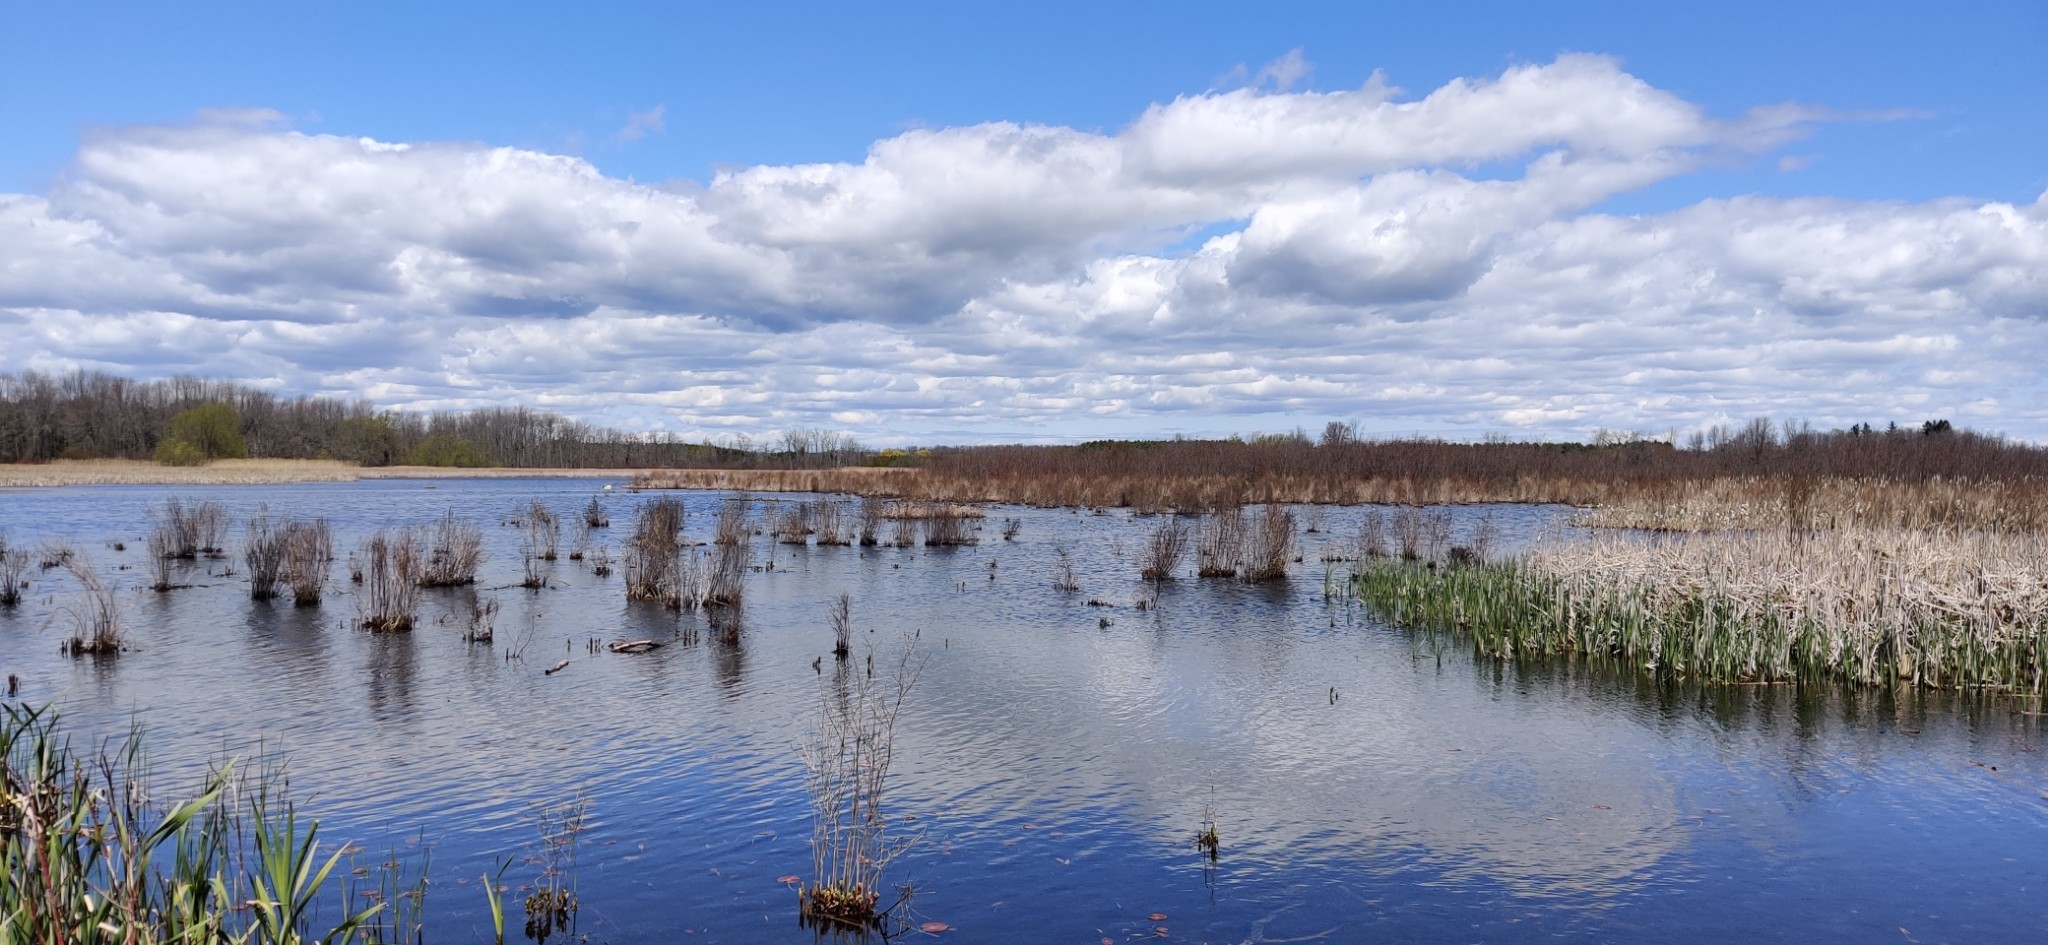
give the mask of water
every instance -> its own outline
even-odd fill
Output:
[[[0,617],[0,671],[22,676],[24,701],[57,703],[74,735],[113,735],[140,721],[155,761],[179,783],[220,752],[280,751],[326,838],[348,838],[427,869],[430,941],[481,941],[489,929],[479,877],[509,859],[508,883],[535,882],[542,807],[583,800],[589,823],[574,845],[579,934],[604,943],[807,941],[786,876],[809,874],[809,814],[798,748],[839,668],[830,654],[829,602],[850,593],[859,654],[874,648],[880,672],[909,634],[927,661],[901,721],[890,805],[916,843],[888,874],[917,888],[908,913],[976,942],[1532,941],[1564,937],[1711,942],[2038,941],[2048,923],[2048,773],[2036,707],[1931,694],[1857,695],[1780,687],[1669,687],[1585,666],[1504,667],[1389,628],[1323,594],[1322,543],[1351,535],[1361,510],[1329,510],[1285,587],[1180,579],[1142,612],[1135,554],[1159,519],[994,507],[974,548],[753,547],[775,569],[749,575],[742,642],[721,644],[697,615],[625,602],[621,581],[557,561],[547,591],[521,590],[517,529],[498,524],[538,498],[564,517],[564,549],[598,480],[451,480],[211,488],[109,487],[0,493],[0,527],[16,545],[61,535],[116,576],[135,649],[114,659],[73,659],[57,653],[70,586],[60,571],[36,572],[31,599]],[[159,595],[144,588],[148,509],[170,495],[226,503],[238,524],[257,509],[331,518],[342,553],[375,526],[429,523],[448,510],[484,526],[489,555],[477,588],[428,592],[422,626],[409,635],[375,636],[346,629],[353,610],[344,568],[320,609],[249,601],[244,580],[203,561],[181,579],[200,586]],[[1511,544],[1563,519],[1558,508],[1458,509],[1463,527],[1488,510]],[[472,593],[500,601],[495,645],[471,646],[460,638]],[[691,536],[707,537],[720,495],[687,493]],[[1056,544],[1073,554],[1083,588],[1066,594],[1051,587]],[[644,496],[605,496],[615,548]],[[670,640],[646,654],[587,653],[589,639]],[[1212,864],[1192,841],[1212,810],[1223,848]],[[1002,517],[1023,519],[1016,541],[999,538]]]

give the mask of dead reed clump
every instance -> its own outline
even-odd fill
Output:
[[[593,496],[583,511],[583,525],[588,529],[608,528],[610,523],[608,515],[598,497]]]
[[[544,561],[557,561],[560,532],[559,518],[546,505],[536,500],[531,503],[524,518],[524,545],[538,559]]]
[[[1242,577],[1244,581],[1258,583],[1286,579],[1289,560],[1293,557],[1295,546],[1295,525],[1293,513],[1280,505],[1267,504],[1247,530],[1242,559]]]
[[[20,603],[28,586],[27,574],[32,558],[27,550],[8,546],[4,534],[0,534],[0,606],[13,607]]]
[[[941,547],[974,545],[979,542],[969,523],[971,519],[982,517],[983,513],[978,509],[951,503],[919,503],[920,507],[915,514],[924,524],[924,545]]]
[[[1004,541],[1014,541],[1022,531],[1022,518],[1010,517],[1005,517],[1002,522],[1001,535]]]
[[[778,542],[785,544],[806,545],[814,529],[812,524],[816,509],[814,503],[806,501],[783,504],[776,515],[773,533]]]
[[[1076,569],[1070,554],[1064,546],[1056,544],[1054,548],[1055,556],[1053,585],[1056,589],[1066,592],[1078,591],[1079,587]]]
[[[890,542],[892,546],[905,548],[914,546],[917,542],[918,536],[918,523],[916,519],[896,515],[893,519]]]
[[[416,575],[421,587],[449,587],[466,586],[474,583],[477,570],[485,559],[482,531],[476,524],[457,519],[451,509],[433,526],[428,542],[429,551]]]
[[[815,508],[815,519],[813,523],[817,543],[820,547],[831,546],[848,546],[853,544],[857,535],[849,528],[845,502],[834,500],[820,501]]]
[[[173,563],[180,557],[176,552],[177,539],[171,528],[165,525],[159,525],[151,529],[146,546],[152,579],[150,589],[160,593],[173,589]],[[45,568],[50,567],[46,561]]]
[[[125,647],[118,601],[114,591],[87,556],[81,553],[63,555],[63,566],[79,585],[81,594],[66,602],[61,611],[71,623],[71,634],[62,645],[62,651],[73,656],[88,655],[115,655]]]
[[[188,507],[176,497],[165,500],[164,506],[156,516],[156,530],[162,532],[163,547],[171,558],[191,559],[204,555],[214,558],[223,554],[226,534],[231,520],[220,503],[207,501]]]
[[[409,528],[392,532],[381,529],[364,542],[357,554],[363,569],[363,580],[356,594],[358,628],[374,632],[403,632],[413,629],[421,587],[425,586],[424,574],[429,565],[425,541],[417,530]]]
[[[1200,578],[1231,577],[1236,575],[1245,533],[1244,515],[1240,506],[1230,505],[1219,508],[1203,519],[1196,540],[1197,573]]]
[[[923,666],[923,656],[912,641],[905,641],[892,678],[878,679],[873,673],[847,672],[835,677],[835,685],[826,690],[816,726],[802,748],[806,787],[813,811],[813,879],[799,887],[801,917],[825,925],[868,929],[880,923],[893,906],[883,907],[880,900],[884,871],[908,846],[889,834],[890,821],[884,806],[888,775],[892,764],[896,722]]]
[[[1367,510],[1361,519],[1355,546],[1354,560],[1365,560],[1384,557],[1388,555],[1385,518],[1380,509],[1375,507]]]
[[[284,563],[284,547],[282,530],[273,526],[267,511],[261,510],[246,524],[243,557],[250,584],[250,595],[253,600],[270,600],[277,596]],[[156,535],[152,534],[151,549],[153,556],[157,549]]]
[[[1188,529],[1176,516],[1161,524],[1152,534],[1139,555],[1140,574],[1143,579],[1155,583],[1173,579],[1185,554],[1188,543]]]
[[[334,559],[332,532],[328,519],[316,518],[310,521],[287,521],[281,529],[282,562],[279,577],[292,591],[295,607],[317,606],[323,598],[331,563]]]
[[[728,499],[721,511],[711,556],[706,572],[702,602],[707,605],[738,609],[743,603],[745,577],[752,565],[751,535],[745,525],[750,500],[742,495]]]
[[[677,597],[680,581],[678,557],[681,549],[681,535],[685,522],[685,510],[681,502],[672,498],[661,498],[643,504],[636,513],[633,536],[623,547],[627,600],[671,601]]]
[[[829,617],[835,640],[833,654],[838,661],[843,662],[850,658],[851,650],[850,595],[842,591],[836,599],[830,611]]]
[[[499,603],[495,598],[483,599],[471,597],[464,639],[467,643],[489,645],[494,641],[495,633],[494,621],[499,608]]]
[[[875,496],[867,496],[862,499],[859,506],[857,523],[858,542],[861,547],[872,547],[879,543],[879,526],[884,517],[885,501]]]
[[[1849,526],[1908,529],[1961,528],[2028,531],[2048,529],[2048,482],[2035,477],[2003,478],[1751,477],[1693,479],[1627,490],[1613,490],[1578,517],[1577,524],[1590,527],[1669,531],[1740,531],[1795,530],[1809,533]]]
[[[1653,539],[1621,534],[1555,542],[1507,563],[1445,568],[1389,563],[1360,575],[1359,594],[1404,625],[1469,634],[1479,652],[1502,659],[1557,653],[1588,654],[1661,675],[1740,681],[1838,678],[1870,685],[1895,680],[1919,685],[2041,693],[2048,670],[2048,590],[2039,577],[2048,571],[2048,537],[2034,533],[1849,527],[1796,536],[1785,531],[1693,534]]]

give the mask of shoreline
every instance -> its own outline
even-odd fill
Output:
[[[643,468],[544,468],[395,466],[387,467],[364,467],[338,461],[260,459],[256,460],[218,460],[201,467],[173,467],[140,460],[59,460],[44,464],[0,464],[0,490],[111,485],[256,485],[325,482],[349,482],[372,479],[594,478],[629,479],[663,471]]]

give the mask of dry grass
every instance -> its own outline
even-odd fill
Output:
[[[358,627],[373,632],[405,632],[413,628],[427,561],[426,543],[418,530],[407,528],[393,533],[381,529],[364,542],[358,553],[363,578],[357,593]]]
[[[65,604],[62,611],[72,624],[72,632],[62,645],[64,652],[74,655],[115,655],[125,646],[120,611],[115,592],[86,555],[79,553],[66,553],[58,556],[63,566],[79,584],[80,594]]]
[[[630,489],[700,489],[760,492],[798,492],[841,493],[868,496],[906,496],[914,493],[913,485],[921,479],[919,470],[906,468],[863,467],[843,467],[830,469],[806,470],[681,469],[647,471],[632,475]]]
[[[1797,478],[1791,479],[1724,478],[1680,483],[1666,489],[1629,494],[1581,514],[1579,524],[1600,527],[1679,531],[1745,530],[1823,530],[1848,526],[1909,529],[1980,528],[2003,530],[2038,530],[2048,527],[2048,484],[2031,480],[1993,481],[1846,479]]]
[[[480,468],[391,466],[370,468],[333,460],[253,459],[220,459],[197,467],[171,467],[144,460],[97,459],[93,460],[63,460],[32,464],[0,463],[0,487],[38,488],[93,485],[143,484],[186,485],[250,485],[307,482],[344,482],[365,479],[468,478],[628,478],[664,472],[659,470],[591,468]]]
[[[477,570],[485,559],[481,528],[473,523],[457,519],[452,509],[433,526],[428,537],[429,549],[425,564],[417,576],[422,587],[453,587],[474,584]]]
[[[1360,576],[1359,591],[1405,624],[1471,633],[1480,652],[1501,658],[1545,654],[1582,654],[1611,658],[1655,673],[1734,681],[1834,677],[1868,684],[1895,679],[1926,685],[1996,688],[2039,694],[2048,653],[2048,537],[2039,532],[1851,526],[1813,533],[1790,531],[1707,532],[1651,537],[1611,534],[1547,544],[1509,564],[1459,568],[1385,561]]]
[[[1154,583],[1173,579],[1176,575],[1189,543],[1188,529],[1177,517],[1161,524],[1153,533],[1139,554],[1140,574],[1143,579]]]

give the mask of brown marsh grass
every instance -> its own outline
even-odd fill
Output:
[[[2048,660],[2048,538],[2040,532],[1979,529],[1908,529],[1854,525],[1810,533],[1787,530],[1694,532],[1659,536],[1609,534],[1545,543],[1512,562],[1464,567],[1385,560],[1357,578],[1358,593],[1405,625],[1469,634],[1480,653],[1502,659],[1549,654],[1584,654],[1659,674],[1731,681],[1768,681],[1830,677],[1871,684],[1895,680],[1920,685],[2042,693]]]
[[[1246,531],[1241,556],[1242,579],[1249,582],[1281,581],[1287,579],[1287,566],[1295,551],[1295,520],[1292,512],[1283,506],[1265,505]]]
[[[2048,528],[2048,482],[2034,480],[1996,481],[1849,479],[1798,477],[1781,479],[1729,478],[1677,483],[1666,489],[1627,494],[1582,513],[1578,523],[1593,527],[1680,531],[1747,530],[1822,530],[1848,526],[1908,529],[1973,528],[2032,531]]]
[[[426,543],[418,530],[408,528],[394,532],[382,528],[365,541],[356,555],[364,576],[356,592],[357,626],[373,632],[405,632],[413,628],[424,575],[428,567]]]
[[[1170,518],[1155,529],[1138,555],[1141,578],[1154,583],[1174,579],[1186,552],[1189,542],[1188,528],[1176,517]]]
[[[280,579],[292,589],[295,607],[317,606],[323,598],[330,566],[334,558],[332,531],[327,518],[316,518],[309,521],[293,520],[285,522],[281,529],[282,563]]]
[[[681,502],[671,498],[660,498],[643,504],[636,513],[633,534],[623,547],[627,599],[668,601],[679,598],[682,588],[679,557],[686,514]]]
[[[63,652],[73,655],[115,655],[125,647],[120,609],[114,589],[99,572],[88,556],[78,551],[59,555],[63,566],[78,584],[80,592],[65,603],[60,611],[70,623],[71,632],[62,645]]]
[[[27,576],[33,558],[26,549],[8,546],[4,533],[0,533],[0,606],[9,607],[18,606],[28,586]]]
[[[432,528],[426,539],[428,549],[423,566],[416,573],[421,587],[454,587],[474,584],[477,570],[485,559],[481,527],[473,523],[461,520],[450,509]]]

